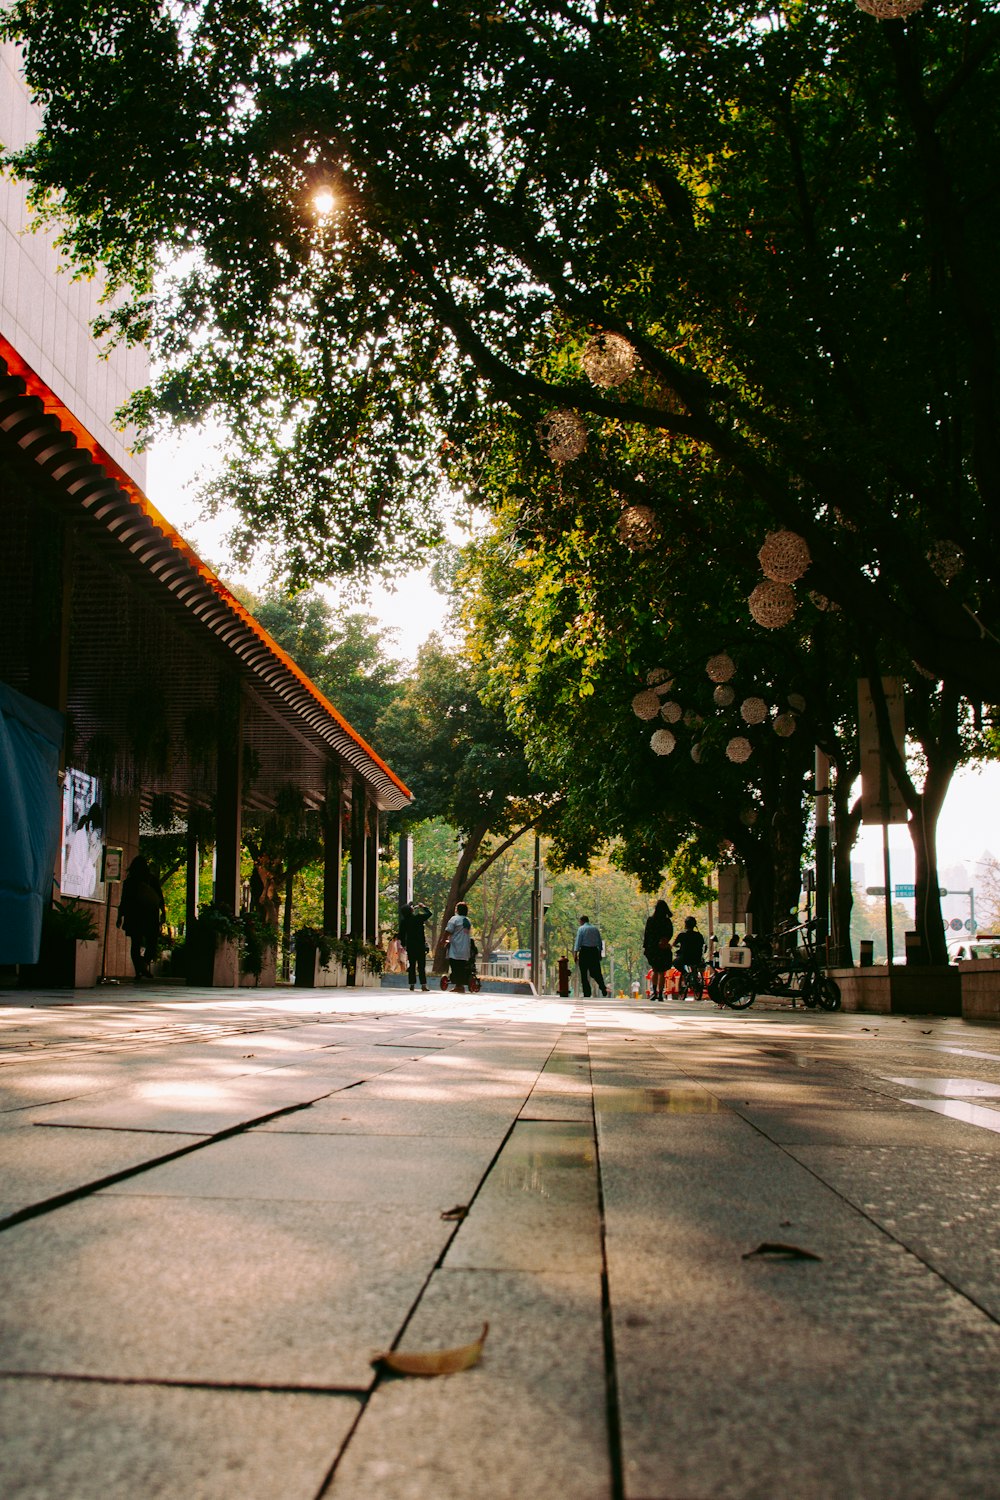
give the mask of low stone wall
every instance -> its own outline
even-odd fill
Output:
[[[986,963],[975,962],[956,965],[933,966],[901,965],[828,970],[830,975],[840,986],[843,1010],[875,1014],[934,1015],[969,1016],[966,975],[959,971],[987,967]],[[1000,973],[992,981],[997,987],[997,1002],[991,1014],[1000,1016]],[[979,1015],[990,1014],[985,1010],[978,1010]],[[992,966],[1000,971],[1000,961]]]
[[[957,967],[960,977],[962,996],[962,1017],[971,1020],[1000,1020],[1000,960],[996,959],[959,960]]]

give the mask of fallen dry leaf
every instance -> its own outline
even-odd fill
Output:
[[[763,1242],[750,1252],[745,1252],[741,1258],[766,1257],[791,1260],[796,1259],[815,1261],[820,1261],[823,1257],[794,1245],[775,1242]]]
[[[465,1205],[456,1205],[450,1209],[441,1213],[440,1218],[446,1221],[456,1221],[464,1219],[468,1212],[468,1207]]]
[[[478,1339],[473,1343],[451,1349],[411,1353],[389,1351],[373,1356],[372,1361],[395,1373],[408,1376],[429,1377],[455,1373],[471,1368],[479,1362],[490,1325],[486,1322]]]

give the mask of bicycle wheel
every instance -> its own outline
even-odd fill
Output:
[[[757,991],[755,978],[751,972],[735,969],[725,971],[719,985],[719,996],[728,1007],[736,1010],[747,1008],[753,1004]]]
[[[819,976],[815,991],[817,1001],[820,1007],[827,1011],[835,1011],[841,1008],[841,997],[839,985],[832,979],[826,976]]]

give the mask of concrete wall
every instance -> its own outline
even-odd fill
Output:
[[[129,452],[130,435],[118,432],[112,425],[113,411],[134,391],[147,383],[148,359],[144,349],[117,350],[105,361],[88,328],[99,310],[100,284],[88,280],[73,281],[62,266],[50,232],[30,233],[25,184],[0,179],[0,332],[92,435],[140,486],[145,485],[145,460]],[[0,141],[8,148],[19,147],[33,136],[41,114],[32,104],[20,73],[18,52],[9,43],[0,45]]]

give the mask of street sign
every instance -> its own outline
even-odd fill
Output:
[[[894,889],[896,898],[915,898],[915,884],[896,884]]]
[[[886,894],[886,890],[885,886],[868,886],[866,889],[866,894],[870,896],[883,896]]]
[[[975,930],[975,924],[972,918],[970,918],[965,920],[965,929],[970,933]]]
[[[949,924],[952,931],[961,931],[964,925],[962,919],[956,918],[952,918]]]

